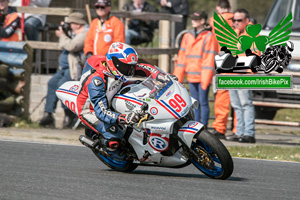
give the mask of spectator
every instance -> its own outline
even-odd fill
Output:
[[[175,14],[179,14],[183,15],[183,20],[180,24],[179,22],[175,23],[175,37],[182,31],[186,29],[187,21],[189,13],[189,9],[188,0],[157,0],[158,2],[161,6],[161,11],[162,13]]]
[[[25,32],[27,40],[31,40],[35,41],[38,40],[38,32],[41,27],[45,26],[46,19],[46,15],[33,14],[29,13],[25,13],[24,18],[25,18],[24,25]],[[30,2],[28,5],[28,6],[33,7],[48,7],[51,1],[52,0],[30,0]],[[22,0],[11,0],[11,6],[25,6],[23,5],[22,4]],[[21,18],[21,13],[20,16]]]
[[[128,23],[128,29],[126,29],[125,34],[125,40],[127,44],[131,44],[136,45],[143,43],[147,43],[152,41],[155,28],[159,27],[158,26],[157,22],[148,20],[148,21],[141,20],[135,19],[131,19],[133,20],[128,20],[127,25]],[[132,0],[134,1],[128,3],[123,6],[124,11],[145,12],[158,12],[158,9],[151,5],[151,4],[144,0]]]
[[[42,126],[54,126],[54,121],[53,113],[57,105],[58,98],[57,98],[55,93],[59,86],[68,81],[75,80],[79,80],[81,73],[81,67],[80,70],[78,66],[80,63],[80,54],[83,54],[84,41],[87,33],[86,21],[84,19],[84,15],[81,13],[74,12],[76,13],[71,13],[65,23],[70,23],[70,28],[72,32],[70,39],[65,33],[60,25],[59,30],[56,31],[56,35],[59,39],[59,45],[63,50],[60,56],[59,61],[59,69],[53,77],[49,80],[48,85],[48,89],[46,99],[45,112],[43,117],[39,123]],[[74,115],[67,107],[63,106],[65,113],[65,115],[63,127],[71,127]],[[64,23],[62,21],[62,26]]]
[[[87,58],[93,55],[106,55],[107,52],[111,44],[115,42],[125,42],[125,29],[123,24],[118,18],[114,16],[110,16],[111,6],[111,0],[97,0],[95,4],[94,4],[98,18],[94,19],[91,24],[89,31],[88,31],[84,46],[84,52]]]
[[[217,137],[221,139],[225,139],[225,134],[227,129],[226,127],[228,119],[228,115],[230,111],[230,100],[229,91],[227,90],[217,90],[215,97],[214,111],[215,113],[215,120],[212,125],[214,129],[212,133]],[[231,7],[229,1],[227,0],[219,0],[216,7],[216,11],[218,15],[223,17],[230,26],[232,27],[232,19],[234,14],[229,12]],[[214,23],[213,25],[214,20],[212,16],[209,22],[212,27],[214,28]],[[220,50],[220,45],[218,45],[218,49]]]
[[[231,104],[234,109],[237,119],[236,134],[231,135],[226,137],[225,139],[231,141],[235,141],[249,143],[256,143],[255,136],[255,112],[254,107],[252,101],[252,90],[229,90]],[[243,9],[239,9],[235,11],[233,20],[233,24],[239,37],[241,35],[246,35],[245,28],[250,22],[250,16],[247,10]],[[241,56],[246,56],[244,55],[238,55]]]
[[[20,23],[20,18],[19,18],[17,13],[15,11],[17,10],[7,5],[9,4],[9,0],[0,0],[0,37],[1,41],[20,41],[21,39],[18,34],[20,31],[19,27]]]
[[[200,115],[200,108],[196,109],[195,114],[195,120],[200,122],[200,118],[202,122],[206,127],[208,124],[209,114],[209,110],[208,97],[209,89],[215,69],[214,64],[214,56],[218,53],[217,44],[216,40],[211,31],[211,27],[206,23],[207,19],[207,13],[204,11],[194,12],[191,16],[193,30],[191,30],[183,36],[183,37],[178,55],[178,60],[174,70],[174,75],[178,77],[179,82],[182,82],[184,77],[184,73],[188,74],[187,75],[187,80],[189,83],[189,87],[192,97],[196,99],[200,103],[201,111],[201,118]]]

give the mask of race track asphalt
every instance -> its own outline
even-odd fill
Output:
[[[20,142],[12,141],[0,141],[0,200],[35,199],[47,200],[60,199],[72,200],[93,199],[107,200],[118,199],[127,200],[131,199],[156,200],[179,200],[186,199],[191,200],[206,199],[219,200],[231,199],[244,200],[252,199],[281,200],[286,199],[288,200],[299,199],[300,193],[300,163],[271,161],[234,158],[235,169],[231,177],[226,180],[215,180],[207,177],[199,171],[192,165],[179,169],[175,169],[151,167],[139,167],[131,173],[122,173],[113,171],[109,169],[97,159],[90,150],[83,146]]]

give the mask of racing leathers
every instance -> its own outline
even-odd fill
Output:
[[[111,103],[114,96],[121,88],[123,84],[120,80],[116,80],[113,74],[112,75],[106,65],[106,61],[105,56],[92,56],[87,61],[84,68],[80,82],[79,92],[77,98],[77,108],[79,117],[83,123],[95,132],[103,135],[105,139],[103,144],[109,147],[108,143],[116,141],[119,143],[123,136],[123,134],[117,123],[124,120],[121,115],[121,114],[111,110]],[[135,75],[146,77],[151,76],[149,75],[155,76],[159,75],[157,70],[152,65],[146,64],[137,64],[135,70]]]

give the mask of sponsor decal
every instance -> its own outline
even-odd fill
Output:
[[[156,115],[158,113],[158,109],[156,107],[152,107],[150,110],[150,112],[152,115]]]
[[[181,114],[181,116],[184,116],[189,110],[188,106]]]
[[[98,103],[101,110],[104,114],[110,117],[115,118],[116,118],[115,114],[112,112],[108,110],[107,109],[102,101],[101,101]]]
[[[108,43],[109,42],[111,42],[112,38],[110,34],[106,34],[104,37],[104,41]]]
[[[166,137],[161,137],[161,135],[159,134],[151,134],[149,140],[149,144],[154,150],[159,151],[159,152],[164,151],[168,149],[168,143],[169,139]]]
[[[158,131],[165,131],[166,129],[166,127],[151,127],[151,130]]]
[[[136,106],[136,105],[128,101],[125,101],[125,104],[126,106],[129,110],[133,110]]]
[[[77,85],[72,86],[69,90],[69,91],[76,92],[79,88],[79,86]]]
[[[188,123],[188,127],[192,128],[198,125],[198,122],[193,122],[189,124]]]
[[[103,82],[99,79],[95,78],[93,81],[93,82],[96,87],[100,86]]]
[[[138,132],[134,131],[134,135],[140,138],[142,138],[142,137]]]
[[[157,70],[156,69],[146,65],[139,65],[137,66],[143,69],[145,69],[153,73],[157,73]]]
[[[163,95],[169,88],[169,86],[170,88],[173,83],[174,82],[168,82],[166,86],[162,88],[156,96],[157,99]]]

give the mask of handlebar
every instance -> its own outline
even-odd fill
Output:
[[[138,128],[142,122],[148,119],[148,114],[145,114],[143,118],[141,118],[137,126]]]
[[[144,114],[147,109],[148,111],[148,104],[144,102],[142,106],[141,107],[140,113],[143,114]],[[143,118],[141,118],[137,126],[138,128],[142,122],[148,119],[148,114],[146,113]]]

